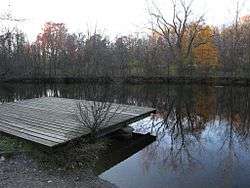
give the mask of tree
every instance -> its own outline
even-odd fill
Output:
[[[213,30],[209,26],[205,26],[198,34],[197,39],[199,44],[199,40],[203,40],[206,39],[206,43],[202,44],[197,47],[196,46],[193,50],[193,53],[195,61],[195,63],[199,66],[204,70],[205,70],[207,74],[210,69],[210,68],[214,68],[218,66],[218,52],[217,48],[214,43],[213,38]]]
[[[157,33],[165,39],[166,45],[169,48],[172,55],[172,61],[178,64],[179,70],[179,74],[182,70],[182,64],[190,60],[194,46],[195,40],[199,33],[201,29],[201,25],[203,24],[203,16],[201,16],[197,19],[191,19],[192,11],[192,5],[193,1],[186,2],[185,0],[180,0],[178,1],[172,1],[173,11],[172,19],[168,20],[164,15],[160,9],[154,3],[154,9],[150,9],[150,15],[152,16],[153,20],[152,26],[151,30],[156,33]],[[197,42],[195,45],[198,46],[205,43],[202,40],[199,45]],[[193,27],[189,27],[190,24]]]
[[[108,77],[111,71],[109,66],[112,65],[112,60],[111,49],[109,44],[109,40],[105,37],[104,38],[101,34],[95,33],[93,34],[88,36],[85,42],[84,54],[85,66],[86,73],[88,76],[95,77]]]
[[[99,91],[94,88],[89,89],[89,91],[84,91],[86,95],[89,92],[91,95],[91,101],[80,101],[76,103],[76,116],[79,121],[80,122],[83,129],[87,129],[89,131],[91,140],[95,141],[97,137],[101,135],[101,131],[113,121],[117,121],[116,116],[119,116],[122,112],[126,111],[127,107],[126,106],[111,102],[113,100],[112,96],[118,92],[119,87],[114,85],[112,86],[104,86],[103,90]]]
[[[48,64],[49,68],[49,76],[50,78],[58,76],[57,75],[58,63],[59,59],[59,55],[64,51],[66,39],[67,39],[68,33],[67,29],[63,23],[59,23],[47,22],[43,28],[43,32],[38,35],[36,43],[39,47],[41,49],[41,53],[43,57],[44,61],[44,63]]]
[[[128,69],[130,56],[129,49],[130,51],[130,46],[129,46],[131,43],[130,38],[126,36],[122,36],[124,37],[120,37],[116,38],[113,48],[114,58],[115,64],[119,66],[115,66],[120,70],[119,76],[123,77],[124,78],[126,77],[128,73]]]

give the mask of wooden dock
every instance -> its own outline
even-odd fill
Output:
[[[90,131],[86,128],[82,126],[77,117],[76,112],[76,105],[78,102],[91,103],[91,101],[80,100],[50,97],[45,97],[39,98],[25,100],[16,102],[6,103],[0,105],[0,131],[28,140],[47,146],[52,147],[68,142],[68,141],[89,135]],[[100,134],[104,135],[117,130],[130,123],[132,123],[150,115],[150,114],[155,112],[155,109],[128,105],[122,105],[123,110],[115,115],[109,123],[100,129]]]

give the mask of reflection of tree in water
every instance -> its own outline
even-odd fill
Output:
[[[244,169],[244,164],[240,164],[239,156],[238,152],[239,148],[246,151],[248,150],[249,142],[249,136],[248,138],[250,127],[250,108],[249,104],[250,100],[249,89],[247,88],[237,88],[237,89],[229,87],[230,88],[225,88],[224,92],[221,93],[220,100],[221,100],[218,104],[218,114],[220,118],[225,122],[224,132],[222,137],[222,144],[219,150],[219,154],[224,153],[223,157],[221,160],[219,167],[223,169],[222,171],[223,185],[225,187],[232,185],[233,169],[240,166]]]
[[[182,87],[178,87],[175,93],[167,93],[164,101],[159,107],[159,114],[155,116],[151,122],[151,127],[141,124],[138,131],[146,132],[150,130],[152,133],[157,135],[157,139],[156,143],[148,147],[144,160],[144,164],[147,169],[154,156],[157,157],[163,162],[165,167],[171,170],[179,171],[180,170],[200,168],[202,164],[193,155],[193,151],[198,149],[202,152],[203,149],[201,137],[201,134],[204,129],[206,124],[209,120],[208,116],[203,117],[203,112],[197,110],[197,106],[196,99],[193,94],[193,92],[189,87],[187,91]]]
[[[158,136],[157,142],[146,149],[144,155],[144,164],[145,170],[150,167],[150,163],[157,160],[163,163],[161,165],[168,169],[177,171],[182,170],[191,170],[202,167],[197,155],[206,152],[204,132],[208,126],[216,128],[219,132],[223,132],[220,136],[223,140],[219,151],[224,152],[221,156],[225,156],[226,152],[228,152],[228,156],[222,160],[224,167],[224,172],[229,172],[231,168],[227,165],[234,165],[235,162],[238,162],[236,146],[248,147],[249,143],[248,135],[249,133],[250,103],[250,98],[248,94],[248,90],[244,89],[238,92],[231,88],[220,90],[213,88],[209,88],[197,90],[194,86],[190,92],[180,87],[176,91],[175,95],[166,94],[165,100],[159,108],[159,114],[153,117],[151,121],[151,126],[149,126],[142,124],[138,127],[138,131],[146,132],[150,131]],[[215,126],[216,122],[220,122],[218,126]]]
[[[230,88],[225,88],[224,92],[221,93],[220,99],[221,99],[218,103],[217,113],[220,119],[226,123],[223,140],[224,139],[223,143],[222,148],[227,144],[231,147],[235,144],[232,143],[236,142],[243,148],[247,149],[248,147],[249,138],[250,124],[250,100],[249,89],[245,88],[237,88],[237,90],[234,88],[228,87]]]

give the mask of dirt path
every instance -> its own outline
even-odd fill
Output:
[[[96,176],[94,176],[92,172],[80,170],[67,172],[61,169],[45,169],[41,168],[42,163],[38,166],[36,162],[31,159],[25,154],[16,154],[10,158],[6,157],[0,156],[0,187],[7,188],[24,188],[49,187],[56,188],[54,187],[67,188],[75,187],[88,188],[114,188],[117,187],[108,182],[102,180]]]

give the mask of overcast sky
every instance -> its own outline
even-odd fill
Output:
[[[37,34],[41,31],[42,26],[46,21],[62,22],[66,24],[70,31],[75,32],[86,31],[88,27],[93,29],[97,25],[99,29],[109,35],[114,36],[124,34],[131,34],[142,31],[148,22],[149,18],[147,11],[148,4],[146,0],[11,0],[13,16],[19,18],[24,18],[27,20],[18,25],[28,36],[30,40],[33,40]],[[224,23],[228,23],[232,17],[234,8],[236,4],[236,0],[194,0],[193,7],[194,7],[194,11],[197,15],[205,13],[207,23],[215,25],[221,25]],[[153,0],[164,12],[169,13],[171,9],[170,4],[171,0]],[[245,2],[242,6],[242,15],[249,14],[250,8],[250,0],[245,0]],[[1,0],[0,13],[4,13],[8,8],[8,0]]]

